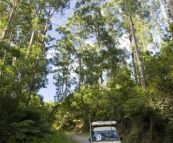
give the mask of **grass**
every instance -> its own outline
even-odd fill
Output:
[[[59,129],[61,130],[54,130],[52,135],[49,135],[51,134],[45,136],[45,139],[42,139],[35,137],[26,138],[28,139],[24,142],[28,143],[32,143],[30,142],[35,143],[41,143],[39,142],[44,143],[78,143],[73,140],[72,139],[71,137],[66,135],[66,134],[63,130]],[[12,137],[10,137],[7,142],[8,143],[17,143],[16,138]]]

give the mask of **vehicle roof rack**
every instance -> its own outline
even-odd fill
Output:
[[[91,124],[93,126],[91,127],[96,127],[99,126],[97,127],[102,126],[109,126],[116,125],[118,123],[115,121],[96,121]]]

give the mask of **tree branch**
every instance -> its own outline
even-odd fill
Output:
[[[7,0],[3,0],[1,1],[5,2],[11,6],[13,5],[11,3],[6,1]]]

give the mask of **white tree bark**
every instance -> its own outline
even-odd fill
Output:
[[[140,53],[139,52],[137,43],[135,33],[133,22],[131,16],[129,16],[130,28],[131,28],[132,36],[134,44],[136,55],[139,69],[140,75],[140,79],[141,85],[144,90],[146,89],[146,82],[144,74],[143,67],[140,57]]]
[[[156,28],[156,33],[158,38],[160,50],[162,47],[162,41],[159,30],[158,26],[156,26],[155,30]]]
[[[170,21],[169,23],[169,17],[165,8],[164,4],[162,0],[159,0],[161,9],[165,20],[166,20],[166,25],[168,29],[169,27],[169,25]]]
[[[80,89],[81,79],[81,74],[82,62],[81,55],[80,55],[78,60],[79,62],[79,67],[78,80],[78,90],[80,93]],[[80,42],[80,54],[82,54],[82,44]]]
[[[173,20],[173,2],[170,0],[166,0],[167,4],[169,8],[172,20]]]

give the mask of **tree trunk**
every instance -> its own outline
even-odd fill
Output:
[[[31,99],[31,94],[33,90],[33,89],[35,86],[33,82],[34,82],[34,80],[37,70],[39,62],[39,54],[36,59],[35,68],[34,67],[33,71],[30,82],[28,85],[29,87],[28,94],[26,100],[26,106],[28,106]]]
[[[167,30],[170,34],[172,40],[173,38],[173,32],[171,31],[170,24],[170,19],[168,18],[170,18],[168,14],[167,15],[167,11],[162,1],[163,0],[160,0],[160,4],[164,17],[166,21],[166,24]],[[171,0],[167,0],[167,3],[171,13],[171,19],[173,15],[172,16],[173,12],[172,14],[173,10],[173,8],[172,10],[173,6],[171,2]]]
[[[31,94],[35,86],[34,83],[35,75],[36,75],[39,63],[40,59],[39,54],[39,52],[36,58],[35,67],[34,67],[30,82],[28,85],[29,87],[28,93],[26,101],[26,106],[28,106],[31,99]]]
[[[98,36],[97,34],[98,38],[97,36],[98,48],[98,56],[100,56],[100,50],[101,46],[99,38],[100,36],[100,32],[98,27]],[[100,91],[102,88],[101,86],[102,82],[102,72],[99,72],[99,85]],[[99,64],[99,67],[101,67],[101,64]]]
[[[28,48],[29,47],[31,47],[33,45],[36,33],[35,29],[34,31],[33,29],[30,40]]]
[[[143,47],[143,51],[146,52],[147,50],[147,46],[146,41],[144,35],[145,34],[140,34],[141,36],[142,43]],[[145,26],[142,21],[142,20],[139,16],[138,14],[137,17],[137,18],[139,22],[140,29],[142,30],[146,27]]]
[[[81,78],[81,57],[79,57],[79,67],[78,80],[78,92],[80,92],[80,88]]]
[[[166,0],[168,6],[170,11],[170,14],[173,21],[173,2],[170,1],[172,0]]]
[[[46,19],[46,22],[44,28],[43,36],[44,36],[46,35],[48,27],[49,19]],[[44,45],[44,37],[42,38],[42,42]]]
[[[136,68],[135,63],[134,57],[134,53],[132,51],[132,61],[134,70],[134,74],[136,85],[138,83],[137,76]]]
[[[33,44],[35,39],[36,32],[37,31],[33,30],[31,35],[30,40],[27,51],[26,58],[30,55],[31,51],[31,48]]]
[[[30,85],[29,89],[26,101],[26,106],[28,106],[31,98],[31,94],[34,86],[33,83],[35,76],[35,75],[37,68],[39,60],[39,56],[38,54],[35,66],[35,70],[31,78],[31,81],[29,87]],[[35,28],[32,32],[30,40],[28,47],[26,58],[28,57],[31,51],[31,48],[35,40],[36,32]],[[50,19],[50,15],[48,19],[46,19],[46,22],[44,28],[44,33],[43,33],[45,37],[47,31],[49,19]],[[39,17],[42,11],[42,8],[41,8],[38,14]],[[41,41],[44,45],[44,36]]]
[[[97,21],[97,25],[95,25],[96,39],[97,39],[98,47],[98,52],[97,50],[98,54],[98,58],[100,55],[101,46],[100,37],[101,37],[100,32],[100,26],[98,22]],[[102,80],[102,73],[103,75],[102,71],[98,73],[99,75],[98,79],[99,77],[98,82],[99,88],[101,91],[102,87],[101,88]],[[99,13],[99,17],[101,17],[101,13]],[[102,67],[101,66],[101,65],[99,62],[99,67]],[[101,68],[99,68],[99,69],[100,69]]]
[[[27,51],[26,58],[30,55],[31,51],[31,48],[34,43],[36,35],[37,28],[36,30],[35,26],[32,31],[32,33],[30,39],[30,40]],[[40,8],[40,9],[37,16],[40,18],[41,12],[42,12],[42,8]],[[37,25],[39,23],[34,23],[34,25]]]
[[[64,99],[67,97],[67,93],[68,87],[67,88],[68,82],[68,78],[66,74],[65,81],[65,86]]]
[[[28,85],[29,87],[28,94],[26,100],[26,106],[28,106],[31,99],[31,95],[33,88],[33,82],[35,75],[35,73],[32,74],[34,75],[32,75],[30,84]]]
[[[12,22],[12,20],[14,16],[14,14],[19,5],[20,4],[20,0],[19,1],[19,2],[16,2],[15,0],[14,4],[13,8],[12,8],[9,16],[7,25],[3,31],[1,37],[0,41],[1,39],[1,41],[5,39],[7,34],[7,31]]]
[[[14,7],[11,11],[10,16],[8,20],[8,24],[7,25],[3,31],[2,33],[1,40],[4,40],[5,39],[7,34],[7,30],[9,26],[11,23],[15,10]]]
[[[138,65],[140,74],[140,79],[141,85],[144,90],[146,89],[146,82],[144,74],[143,67],[140,57],[140,53],[139,52],[137,43],[135,33],[134,26],[131,16],[129,16],[130,28],[131,28],[132,36],[134,44],[136,54],[137,58]]]
[[[158,38],[160,50],[162,47],[162,41],[159,30],[158,26],[156,26],[155,30],[156,28],[156,33]]]
[[[132,51],[132,55],[131,53],[132,57],[132,61],[134,73],[135,81],[136,85],[138,83],[137,74],[137,72],[135,62],[134,56],[133,49],[131,49]],[[132,37],[129,33],[129,40],[132,45]]]
[[[163,12],[164,19],[166,20],[166,25],[169,30],[169,25],[170,21],[169,23],[169,17],[166,10],[164,5],[162,1],[163,0],[159,0],[162,12]]]

